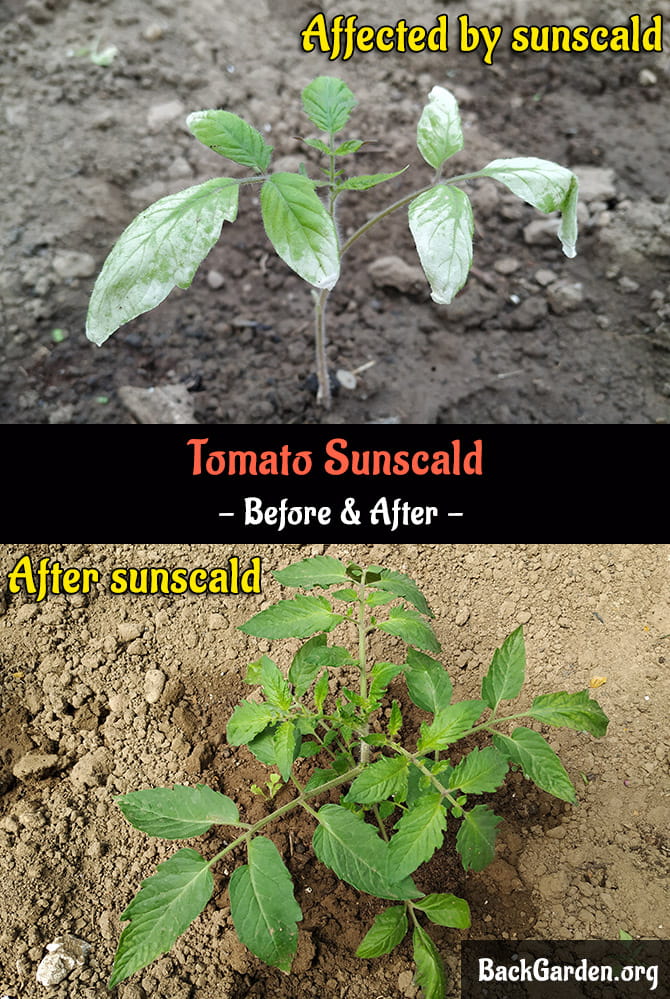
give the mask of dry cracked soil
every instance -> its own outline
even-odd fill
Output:
[[[96,568],[101,575],[90,594],[50,595],[41,600],[3,588],[0,620],[0,994],[18,999],[103,999],[121,926],[120,916],[141,882],[175,847],[131,829],[113,801],[117,795],[144,787],[205,783],[231,796],[252,820],[265,815],[266,803],[248,792],[260,769],[247,750],[228,747],[224,731],[234,705],[250,691],[243,682],[246,665],[271,646],[238,630],[253,613],[284,595],[270,572],[307,556],[324,553],[364,564],[383,564],[414,577],[434,610],[436,631],[458,700],[476,696],[494,650],[513,629],[523,623],[529,661],[523,699],[551,691],[591,689],[611,720],[602,740],[565,729],[545,730],[578,790],[577,807],[553,799],[514,773],[492,800],[502,823],[494,862],[483,873],[464,873],[454,858],[453,833],[416,878],[423,892],[448,891],[468,899],[473,916],[470,930],[432,929],[448,970],[450,999],[458,995],[458,953],[462,939],[616,939],[621,929],[640,939],[667,940],[670,925],[669,854],[670,548],[666,545],[299,545],[258,546],[13,545],[2,548],[2,580],[21,556],[58,560],[63,567]],[[119,999],[219,999],[328,997],[410,999],[417,996],[408,941],[387,958],[359,962],[353,953],[382,903],[347,886],[314,859],[310,844],[313,821],[293,813],[267,829],[291,869],[303,915],[298,952],[290,977],[265,967],[238,942],[231,924],[227,890],[229,867],[217,867],[214,899],[170,952],[117,988]],[[262,557],[262,594],[113,595],[108,587],[112,568],[225,566],[230,555]],[[36,983],[36,970],[54,937],[69,933],[90,945],[85,964],[49,990]],[[371,650],[378,661],[403,661],[400,640],[379,633]],[[221,848],[220,828],[192,843],[208,857]],[[286,669],[298,640],[272,643],[272,656]],[[416,732],[422,713],[403,702],[407,738]],[[344,643],[351,639],[346,623],[335,635]],[[396,679],[388,697],[403,695]]]

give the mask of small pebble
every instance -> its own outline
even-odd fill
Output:
[[[222,287],[225,281],[224,276],[218,271],[212,269],[207,272],[207,282],[210,288],[217,290]]]
[[[159,40],[163,37],[164,33],[162,26],[154,21],[146,27],[142,33],[142,37],[149,42],[154,42]]]
[[[145,699],[149,704],[153,704],[158,701],[165,686],[167,678],[161,670],[155,669],[149,669],[145,676]]]

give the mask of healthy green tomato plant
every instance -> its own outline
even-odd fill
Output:
[[[476,796],[498,790],[512,765],[541,789],[567,802],[576,803],[576,792],[559,758],[542,735],[526,725],[509,726],[523,719],[604,736],[609,720],[588,691],[540,694],[527,709],[505,714],[503,705],[520,694],[525,676],[525,646],[521,627],[514,631],[495,652],[477,698],[453,702],[450,676],[434,656],[441,650],[429,620],[434,616],[418,586],[405,574],[374,565],[366,569],[324,555],[306,559],[273,574],[284,585],[302,590],[330,590],[329,596],[309,593],[278,601],[240,626],[243,633],[265,639],[305,638],[285,672],[266,654],[249,666],[246,681],[260,689],[260,699],[241,700],[228,722],[227,737],[231,746],[246,746],[271,772],[264,792],[258,784],[251,787],[270,803],[279,790],[280,802],[252,825],[242,820],[233,799],[205,785],[139,790],[121,796],[117,802],[128,821],[140,831],[168,839],[189,839],[221,824],[235,832],[209,861],[191,847],[182,847],[147,879],[120,918],[130,921],[122,931],[109,988],[164,954],[205,907],[214,890],[212,867],[244,848],[247,862],[235,868],[228,885],[232,922],[241,941],[261,960],[288,973],[297,948],[300,911],[290,873],[272,840],[260,832],[298,808],[314,819],[313,847],[316,857],[344,881],[363,892],[390,902],[375,918],[355,953],[369,959],[391,952],[411,929],[417,981],[426,999],[443,999],[446,977],[441,957],[422,920],[462,930],[471,925],[468,902],[450,893],[422,893],[412,876],[441,847],[448,825],[457,830],[456,845],[464,870],[481,871],[493,860],[499,816]],[[426,715],[415,742],[401,739],[403,720],[399,699],[388,697],[390,683],[402,679],[410,701]],[[370,662],[370,638],[379,632],[400,638],[408,647],[403,662]],[[328,642],[329,633],[346,624],[358,634],[354,649]],[[474,734],[491,736],[491,745],[456,748]],[[306,759],[317,763],[305,782]],[[355,691],[339,678],[355,675]]]
[[[435,85],[421,114],[417,129],[417,146],[423,158],[435,171],[432,181],[377,212],[344,241],[335,222],[339,199],[346,192],[364,191],[399,176],[406,168],[389,173],[346,175],[338,163],[363,149],[364,140],[335,138],[346,125],[357,102],[347,85],[335,77],[319,76],[302,93],[304,112],[324,137],[303,140],[325,160],[321,179],[310,179],[303,164],[298,172],[269,172],[273,149],[258,131],[226,109],[193,112],[185,122],[194,136],[208,148],[253,172],[245,178],[218,177],[163,198],[142,212],[125,230],[110,253],[95,284],[89,306],[86,331],[89,339],[100,346],[122,325],[160,304],[175,286],[189,288],[198,266],[219,239],[224,221],[233,222],[237,216],[240,187],[260,185],[260,206],[265,232],[280,258],[313,288],[318,403],[330,407],[331,391],[326,352],[326,303],[339,277],[342,258],[357,240],[392,213],[407,206],[409,226],[435,303],[448,305],[465,283],[472,264],[474,223],[470,199],[457,184],[478,178],[491,177],[542,212],[561,211],[562,219],[558,234],[567,257],[576,255],[578,179],[571,171],[550,161],[536,158],[495,159],[480,171],[443,178],[444,165],[464,144],[457,99],[447,90]],[[324,199],[316,191],[324,188]]]

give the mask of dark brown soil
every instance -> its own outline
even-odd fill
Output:
[[[416,877],[423,891],[451,891],[469,900],[473,919],[470,931],[433,930],[450,975],[449,999],[457,995],[459,942],[464,938],[617,939],[620,929],[640,938],[667,939],[670,915],[667,874],[669,809],[668,642],[670,631],[670,547],[661,545],[365,546],[263,545],[263,593],[260,597],[182,596],[113,596],[107,584],[112,567],[224,566],[231,553],[246,559],[260,550],[207,546],[27,545],[2,548],[2,580],[21,555],[59,560],[63,566],[98,568],[102,581],[90,595],[50,596],[38,604],[24,594],[3,593],[0,633],[0,994],[25,999],[77,997],[103,999],[121,926],[119,915],[157,863],[176,849],[130,828],[113,802],[116,795],[138,788],[204,782],[232,796],[249,819],[261,818],[268,806],[248,789],[262,774],[249,753],[226,745],[225,727],[235,704],[250,692],[241,679],[248,663],[271,645],[246,636],[236,628],[281,592],[269,571],[317,552],[389,566],[414,576],[436,613],[435,627],[458,699],[477,696],[493,651],[514,627],[523,622],[528,654],[527,699],[541,692],[593,688],[611,723],[604,740],[560,729],[547,732],[577,788],[579,806],[572,807],[545,795],[514,773],[491,801],[502,818],[495,861],[485,872],[464,874],[453,851],[453,835]],[[287,861],[304,915],[297,958],[290,977],[264,966],[237,941],[230,920],[226,881],[242,855],[216,867],[216,896],[171,952],[117,988],[120,999],[221,999],[322,997],[416,999],[410,944],[378,961],[360,961],[352,955],[382,903],[339,882],[311,853],[312,821],[293,814],[267,830]],[[69,932],[91,945],[86,965],[51,990],[36,984],[35,973],[49,942]],[[374,639],[373,655],[388,662],[403,654],[402,643],[388,636]],[[167,681],[156,703],[146,701],[147,671],[159,669]],[[221,848],[220,829],[191,842],[208,857]],[[285,669],[298,642],[272,643],[272,654]],[[44,772],[26,772],[25,758],[39,752],[53,758]],[[404,708],[407,738],[418,728],[419,712]],[[336,638],[348,642],[345,624]]]
[[[475,54],[450,53],[359,55],[345,64],[299,50],[299,33],[313,12],[309,4],[200,0],[185,5],[145,0],[87,3],[82,0],[33,0],[0,4],[0,82],[3,93],[0,157],[3,209],[1,297],[3,309],[0,418],[5,423],[251,422],[666,423],[670,409],[668,130],[667,54],[514,54],[502,40],[489,67]],[[361,99],[352,131],[374,141],[359,163],[365,173],[411,166],[403,177],[368,194],[350,194],[341,221],[345,234],[378,206],[424,184],[429,178],[414,145],[415,123],[434,83],[452,88],[461,102],[467,142],[453,169],[478,168],[499,155],[536,155],[568,165],[610,171],[605,193],[585,189],[578,257],[568,262],[555,239],[531,243],[526,228],[537,215],[492,182],[471,187],[477,223],[475,258],[477,273],[451,307],[434,306],[423,283],[406,291],[373,282],[368,266],[390,252],[414,267],[418,260],[402,212],[388,220],[349,254],[329,307],[332,370],[352,371],[372,362],[353,389],[341,388],[328,415],[314,405],[311,295],[275,255],[263,232],[254,198],[245,191],[238,221],[226,230],[187,292],[175,291],[160,308],[126,326],[99,350],[84,340],[84,316],[95,275],[120,232],[141,209],[159,197],[226,171],[226,164],[197,142],[183,127],[187,112],[204,107],[228,107],[265,131],[280,157],[299,156],[306,120],[300,111],[300,90],[315,74],[341,74]],[[628,15],[608,5],[588,11],[571,0],[552,5],[518,2],[468,5],[473,23],[580,23],[622,23]],[[144,390],[172,387],[183,393],[179,414],[167,403],[147,413],[148,396],[128,393],[127,387]],[[99,67],[77,52],[97,41],[120,51],[108,67]],[[431,26],[435,11],[411,0],[390,13]],[[636,7],[636,12],[669,16],[668,0]],[[362,24],[379,21],[371,4],[356,9]],[[453,26],[462,8],[447,4]]]

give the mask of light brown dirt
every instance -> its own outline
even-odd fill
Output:
[[[2,580],[21,555],[58,559],[63,566],[98,567],[102,580],[89,596],[50,596],[38,604],[22,593],[4,593],[0,623],[0,994],[37,999],[48,993],[34,981],[36,967],[53,937],[69,931],[92,945],[87,965],[48,995],[103,999],[120,927],[119,916],[144,877],[175,848],[130,829],[113,802],[114,795],[143,787],[204,781],[234,797],[252,818],[263,814],[264,804],[247,790],[260,771],[248,753],[227,747],[224,728],[235,704],[248,690],[241,681],[246,665],[270,644],[244,636],[236,627],[281,592],[269,572],[314,552],[386,565],[414,576],[436,613],[435,627],[458,698],[475,696],[494,649],[519,622],[524,624],[529,663],[524,698],[560,689],[578,690],[603,677],[594,693],[611,719],[609,733],[601,741],[563,729],[548,732],[578,790],[579,807],[569,806],[536,791],[516,773],[492,800],[503,819],[495,863],[481,874],[462,873],[449,842],[417,876],[423,891],[453,891],[469,900],[473,914],[472,937],[612,939],[623,929],[637,937],[667,939],[670,916],[668,887],[669,749],[670,546],[660,545],[323,546],[269,545],[254,549],[207,546],[49,545],[6,546],[2,551]],[[118,988],[119,999],[241,999],[246,996],[410,999],[415,996],[409,945],[383,960],[360,962],[352,954],[380,904],[342,884],[311,856],[309,823],[294,817],[269,831],[288,862],[304,914],[298,956],[290,978],[264,967],[237,942],[230,923],[224,870],[218,870],[215,898],[171,952]],[[224,566],[230,554],[263,558],[262,596],[112,596],[106,583],[113,566]],[[449,969],[455,996],[458,946],[465,933],[440,929],[434,934]],[[147,672],[162,670],[168,680],[157,704],[145,700]],[[374,654],[382,660],[404,655],[401,643],[388,637],[374,640]],[[30,775],[14,776],[15,765],[36,753],[48,758]],[[273,643],[273,653],[285,667],[296,641]],[[196,843],[210,857],[219,840],[214,831]],[[405,710],[408,732],[419,721]]]

